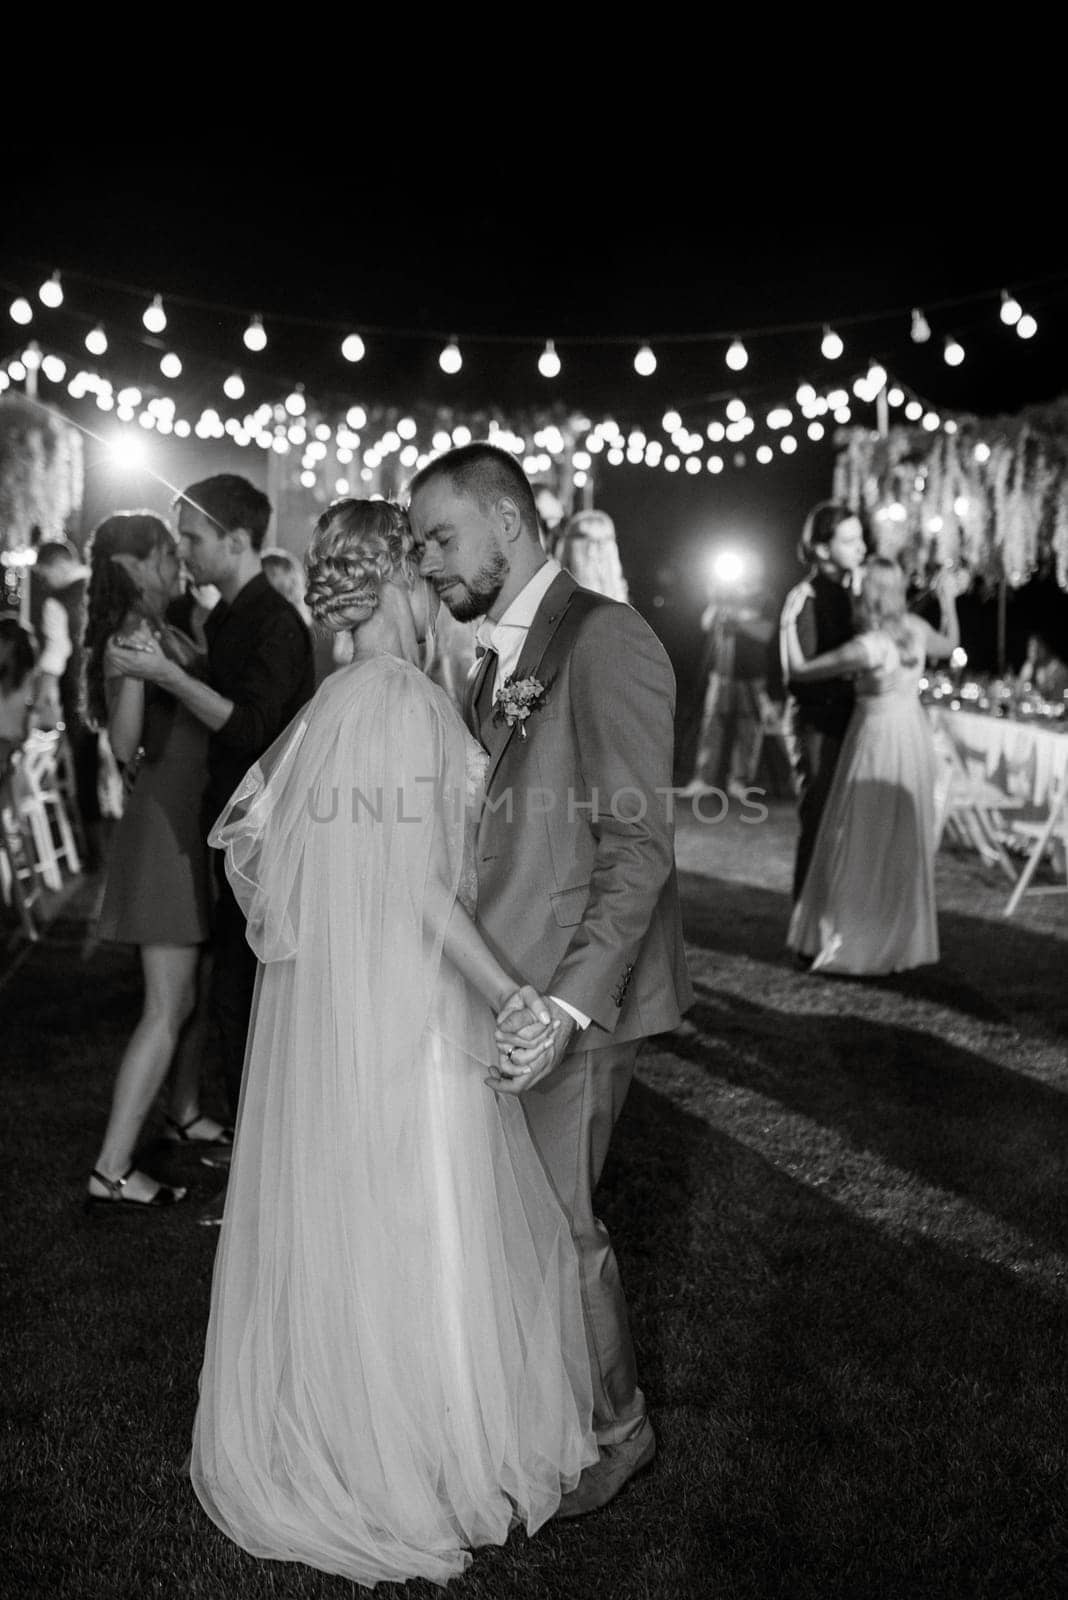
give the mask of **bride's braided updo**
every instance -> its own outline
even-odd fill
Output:
[[[378,606],[382,584],[400,570],[410,584],[417,578],[420,552],[404,510],[390,501],[347,498],[335,501],[318,519],[305,559],[307,582],[305,601],[314,619],[332,633],[350,630]]]

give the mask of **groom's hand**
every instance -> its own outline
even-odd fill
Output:
[[[502,1011],[498,1019],[497,1041],[500,1054],[499,1067],[501,1078],[492,1081],[492,1086],[499,1094],[523,1094],[551,1073],[565,1053],[577,1025],[574,1018],[551,999],[542,999],[539,995],[540,1009],[535,1012],[538,1017],[547,1013],[551,1018],[550,1031],[539,1040],[524,1041],[520,1036],[530,1025],[511,1032],[513,1017]]]

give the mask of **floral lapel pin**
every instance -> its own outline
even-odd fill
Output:
[[[495,705],[495,719],[505,720],[511,729],[518,725],[520,737],[526,739],[526,721],[534,710],[538,709],[544,702],[548,687],[533,675],[518,680],[514,674],[503,682],[498,692]]]

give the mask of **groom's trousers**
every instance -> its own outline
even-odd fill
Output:
[[[645,1399],[639,1388],[626,1304],[614,1251],[606,1227],[594,1216],[593,1197],[608,1151],[611,1135],[629,1089],[640,1040],[588,1051],[568,1053],[550,1076],[521,1097],[533,1139],[559,1199],[569,1219],[579,1258],[584,1319],[593,1380],[594,1426],[599,1445],[618,1443],[633,1434],[645,1415]]]

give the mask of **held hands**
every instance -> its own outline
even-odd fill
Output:
[[[112,636],[105,653],[105,666],[125,676],[160,683],[165,682],[174,669],[174,665],[163,652],[156,637],[144,622],[132,634]]]
[[[495,1037],[499,1053],[498,1076],[487,1080],[499,1093],[514,1094],[524,1093],[553,1070],[565,1052],[576,1024],[571,1016],[529,986],[523,986],[508,999],[498,1016]]]

